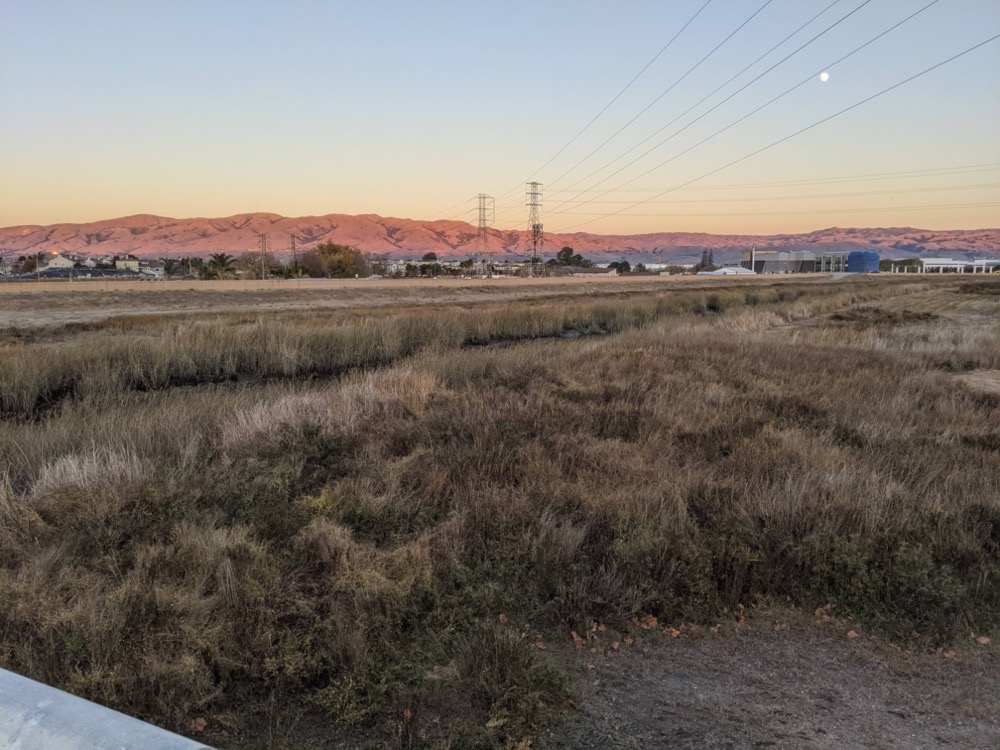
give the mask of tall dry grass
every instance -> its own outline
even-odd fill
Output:
[[[170,328],[136,346],[126,331],[105,338],[123,351],[149,350],[114,388],[77,390],[52,409],[9,411],[0,439],[0,663],[138,715],[182,729],[193,716],[234,714],[247,727],[302,711],[348,725],[378,727],[397,719],[394,732],[436,746],[500,747],[533,731],[563,706],[566,680],[531,644],[531,633],[548,640],[597,622],[625,629],[633,616],[714,622],[738,605],[788,599],[809,608],[828,603],[897,638],[935,645],[1000,623],[1000,399],[962,387],[943,363],[975,360],[991,367],[1000,355],[992,297],[970,299],[942,286],[906,290],[907,310],[933,309],[934,317],[895,315],[903,287],[875,285],[774,290],[770,300],[759,290],[582,304],[575,309],[440,313],[408,324],[393,320],[269,329],[256,321],[235,323],[204,323],[193,345]],[[221,345],[220,359],[255,374],[275,366],[274,351],[316,358],[333,341],[356,341],[359,365],[335,380],[284,379],[137,390],[127,384],[151,371],[176,372]],[[81,371],[87,340],[27,347],[57,372]],[[986,333],[937,335],[935,326],[959,327],[990,320]],[[618,332],[600,337],[555,338],[564,330]],[[908,345],[921,329],[923,347]]]
[[[480,311],[390,314],[377,317],[286,315],[277,318],[239,314],[204,320],[166,320],[154,323],[140,316],[132,333],[115,319],[80,331],[68,340],[37,343],[9,343],[0,347],[0,416],[29,418],[69,400],[243,379],[300,379],[318,376],[335,376],[354,369],[384,366],[427,348],[442,349],[578,334],[612,334],[675,318],[680,314],[715,315],[745,307],[770,306],[788,319],[811,313],[824,303],[832,309],[862,299],[911,292],[921,286],[893,284],[884,287],[790,286],[723,292],[683,291],[569,305],[553,302]],[[808,294],[810,303],[794,302]]]

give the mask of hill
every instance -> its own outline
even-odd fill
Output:
[[[256,232],[266,233],[273,253],[287,253],[292,234],[303,249],[329,241],[355,246],[366,252],[398,258],[416,259],[431,251],[443,259],[464,259],[475,253],[477,228],[463,221],[422,221],[367,215],[332,214],[291,218],[267,212],[226,217],[177,219],[143,214],[82,224],[29,225],[0,228],[0,252],[16,255],[64,252],[109,255],[131,253],[140,257],[206,256],[217,251],[236,255],[259,247]],[[543,254],[551,255],[565,245],[597,261],[628,258],[634,261],[683,263],[697,260],[703,250],[712,250],[717,261],[734,261],[740,252],[751,247],[826,251],[877,250],[883,257],[896,259],[943,255],[964,259],[1000,256],[1000,229],[956,230],[926,230],[910,228],[829,228],[803,234],[756,235],[723,235],[676,232],[629,235],[602,235],[587,233],[550,234],[545,239]],[[527,255],[526,232],[514,230],[491,230],[490,249],[496,259]]]

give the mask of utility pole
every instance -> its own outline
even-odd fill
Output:
[[[528,275],[535,276],[539,262],[538,251],[543,241],[543,228],[540,219],[541,195],[541,184],[537,182],[528,182],[526,197],[529,216],[528,221],[529,240],[531,244],[532,252],[530,267]]]
[[[491,196],[481,193],[478,196],[478,226],[476,246],[476,256],[474,264],[473,275],[481,277],[492,278],[492,264],[488,249],[488,229],[493,223],[495,219],[495,199]]]

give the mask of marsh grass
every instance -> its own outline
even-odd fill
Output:
[[[942,644],[969,630],[988,631],[1000,621],[1000,478],[996,471],[1000,399],[963,388],[939,362],[969,359],[995,366],[1000,354],[993,299],[941,286],[866,285],[682,294],[506,312],[489,310],[296,327],[292,318],[272,328],[257,320],[207,321],[184,333],[168,325],[156,336],[124,333],[25,347],[18,365],[5,364],[7,414],[0,447],[0,663],[128,712],[181,729],[192,716],[235,712],[248,727],[277,711],[327,716],[417,746],[503,748],[548,722],[565,705],[565,678],[533,644],[599,623],[626,630],[635,616],[653,615],[663,622],[714,622],[738,606],[787,599],[808,609],[828,603],[906,643]],[[39,409],[40,382],[76,378],[74,388]],[[218,375],[270,374],[250,383],[209,382]],[[911,316],[875,314],[905,296]],[[339,378],[310,381],[325,366]],[[561,339],[564,330],[604,335]],[[35,364],[51,374],[31,379]]]

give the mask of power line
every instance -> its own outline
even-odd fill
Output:
[[[718,198],[698,198],[663,200],[652,199],[642,202],[649,205],[666,205],[770,202],[781,201],[803,201],[823,199],[923,193],[956,192],[967,190],[991,189],[1000,187],[1000,182],[932,187],[900,188],[873,191],[801,194],[770,196]],[[589,203],[604,205],[614,205],[623,204],[630,207],[636,205],[634,200],[602,200],[584,201],[571,200],[565,201],[563,205],[577,204],[581,207]],[[576,211],[571,205],[569,210],[548,211],[550,216],[602,216],[607,215],[600,211],[588,212]],[[653,216],[700,216],[729,215],[729,213],[711,214],[674,214],[670,213],[650,214],[625,213],[624,216],[648,217]],[[764,183],[748,185],[752,187],[790,186],[794,184],[823,184],[823,181],[804,181],[799,183],[788,182]],[[695,187],[690,190],[714,190],[725,186],[712,186],[703,188]],[[833,183],[850,181],[841,179],[826,181]],[[671,189],[654,188],[654,190],[671,192]],[[880,179],[901,179],[897,177]]]
[[[466,199],[446,208],[436,212],[438,215],[452,212],[456,209],[476,199],[473,197]],[[420,220],[423,221],[434,220],[425,218]]]
[[[788,211],[702,212],[670,213],[626,213],[621,215],[628,217],[643,218],[658,217],[682,217],[763,216],[811,215],[850,213],[875,213],[889,211],[965,209],[1000,206],[1000,201],[991,202],[897,206],[821,209],[799,209]],[[598,215],[606,218],[607,214],[602,214],[582,212],[563,212],[564,214],[579,215]],[[555,234],[564,233],[575,227],[571,227]]]
[[[639,112],[615,132],[563,174],[551,181],[550,184],[557,183],[602,149],[662,99],[714,54],[728,41],[768,6],[774,0],[767,0],[756,11],[747,18],[712,49]]]
[[[585,177],[578,180],[570,185],[571,188],[590,178],[630,153],[653,137],[667,127],[672,124],[709,98],[741,75],[750,68],[761,60],[765,58],[782,45],[797,34],[803,29],[809,25],[835,5],[843,0],[834,0],[822,10],[811,18],[804,24],[800,26],[794,31],[766,52],[726,81],[709,94],[690,107],[666,125],[656,131],[638,144],[634,146],[623,154],[614,159]],[[735,92],[717,105],[716,107],[720,106],[747,87],[765,75],[776,67],[789,59],[803,49],[834,28],[870,2],[872,0],[866,0],[862,4],[827,28],[821,32],[770,68],[752,80],[740,89]],[[585,158],[576,164],[573,168],[574,169],[598,152],[608,141],[607,140],[600,146],[589,153]],[[664,92],[645,109],[637,115],[631,120],[622,129],[627,126],[654,104],[665,94],[669,91],[669,89]],[[613,173],[600,182],[590,188],[592,190],[593,188],[614,176]],[[730,35],[731,36],[753,18],[753,15]],[[560,193],[567,192],[567,188],[555,191],[557,194]],[[765,3],[754,15],[754,16],[766,7]],[[505,219],[511,214],[505,214],[500,218]],[[567,172],[555,180],[561,179],[569,172]],[[513,191],[513,190],[501,196],[501,198]],[[691,18],[692,22],[698,14]],[[564,204],[559,204],[556,208],[560,207]],[[722,41],[724,43],[729,37],[728,37]],[[698,11],[704,10],[704,6]],[[701,60],[703,61],[709,56],[707,56]],[[616,135],[622,131],[620,130],[614,135]],[[501,210],[502,211],[507,207],[502,207]],[[516,206],[511,206],[508,208],[513,208]],[[672,40],[667,46],[674,41]],[[715,48],[717,49],[722,43]],[[674,85],[679,82],[678,80]],[[551,159],[547,164],[551,162]]]
[[[879,181],[917,177],[932,177],[1000,170],[1000,163],[988,163],[986,164],[917,170],[836,177],[830,178],[820,178],[767,182],[701,186],[692,188],[692,190],[711,190],[745,188],[817,184],[828,184],[850,182]]]
[[[749,189],[801,185],[874,182],[903,179],[911,179],[915,177],[938,177],[994,171],[1000,169],[1000,163],[995,163],[958,167],[949,167],[921,170],[911,170],[898,172],[878,173],[821,178],[713,185],[707,185],[691,187],[690,191],[707,191]],[[646,193],[657,192],[667,189],[661,186],[652,186],[641,188],[625,188],[615,191],[621,193]],[[583,194],[593,191],[588,189],[570,191],[562,191]],[[594,202],[605,202],[594,198]],[[568,202],[574,202],[570,198]]]
[[[745,66],[739,71],[672,120],[617,157],[569,186],[570,189],[589,179],[626,156],[703,103],[755,65],[779,48],[842,0],[835,0],[752,62]],[[806,47],[831,30],[863,6],[859,7],[826,29],[818,35],[751,81],[742,88],[732,94],[716,106],[723,104],[738,93]],[[567,189],[559,189],[556,193],[566,192]],[[593,155],[596,151],[589,154],[587,158]]]
[[[572,138],[552,157],[532,174],[531,178],[546,168],[600,118],[635,82],[676,40],[698,17],[713,0],[707,0],[659,51],[628,83],[619,93]],[[501,199],[513,193],[520,188],[522,183],[520,183],[498,197]]]
[[[813,73],[780,94],[760,105],[736,120],[664,161],[618,185],[601,193],[598,198],[615,191],[657,170],[706,143],[813,80],[816,73]],[[824,68],[828,69],[833,67],[861,51],[879,39],[939,2],[941,0],[932,0],[927,5],[898,22]],[[654,147],[598,182],[593,187],[606,181],[643,158],[701,119],[737,93],[738,91],[695,119]],[[856,10],[872,0],[868,0]]]
[[[699,198],[666,200],[662,201],[657,200],[649,201],[650,204],[700,204],[708,202],[717,203],[750,202],[764,202],[790,200],[801,200],[888,195],[919,193],[948,192],[977,189],[986,189],[1000,187],[1000,182],[951,186],[906,188],[873,191],[812,194],[799,194],[793,195],[700,199]],[[568,202],[614,204],[633,204],[631,200],[600,200],[596,201],[570,201]],[[549,213],[563,215],[573,212],[560,212],[556,211]]]
[[[980,48],[1000,38],[1000,33],[989,38],[880,91],[792,133],[713,170],[644,200],[637,201],[630,206],[633,207],[644,204],[718,173],[749,159],[815,128],[915,80]],[[561,231],[566,231],[600,220],[596,218],[572,226]],[[624,212],[628,208],[624,208],[605,214],[601,218],[607,218]]]

